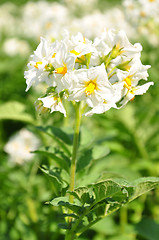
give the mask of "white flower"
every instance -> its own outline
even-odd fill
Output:
[[[25,71],[24,74],[25,79],[26,77],[26,82],[27,86],[26,90],[27,92],[32,85],[36,85],[41,82],[46,81],[46,82],[49,81],[48,76],[49,78],[49,73],[45,71],[45,66],[47,66],[48,62],[48,58],[49,58],[52,51],[53,51],[50,47],[48,42],[43,38],[39,39],[41,40],[40,43],[37,48],[33,55],[31,55],[31,60],[28,64],[28,71]]]
[[[11,136],[9,140],[5,146],[4,149],[9,155],[9,160],[13,163],[19,164],[23,164],[26,161],[31,161],[34,156],[34,154],[30,152],[33,151],[34,151],[39,147],[40,143],[40,142],[34,134],[26,129],[21,129],[21,130],[12,136]]]
[[[132,86],[136,86],[138,84],[139,80],[144,79],[142,80],[147,80],[148,76],[148,72],[146,71],[152,66],[148,65],[143,65],[141,62],[139,58],[134,58],[134,59],[133,63],[128,71],[123,71],[118,69],[117,72],[117,76],[120,82],[124,81],[124,86],[129,90]]]
[[[112,98],[114,94],[114,90],[112,86],[108,80],[107,73],[106,73],[104,64],[101,64],[103,65],[97,67],[93,67],[89,69],[81,69],[73,71],[70,77],[70,78],[73,83],[72,88],[68,89],[70,93],[69,101],[70,100],[80,101],[85,100],[88,105],[88,106],[93,107],[106,100],[106,101]]]
[[[105,95],[105,97],[102,102],[101,102],[97,105],[95,106],[89,111],[84,114],[86,116],[90,116],[94,114],[94,113],[99,114],[101,114],[107,111],[111,108],[114,107],[112,108],[117,108],[116,103],[121,99],[122,95],[123,83],[119,82],[116,83],[112,85],[113,93],[111,98],[107,98]],[[109,100],[106,100],[107,99]]]
[[[53,66],[55,70],[54,71],[54,76],[56,83],[57,87],[57,91],[58,93],[65,89],[62,84],[62,80],[61,80],[65,75],[68,71],[72,71],[74,67],[75,63],[75,56],[72,55],[68,50],[68,48],[65,42],[61,41],[56,51],[56,54],[55,54]]]
[[[52,95],[50,95],[42,98],[38,98],[39,101],[42,101],[44,109],[45,108],[49,108],[51,110],[50,113],[55,112],[53,111],[58,111],[64,114],[65,118],[66,116],[66,112],[63,106],[62,101],[60,98],[60,97]]]
[[[76,56],[77,57],[75,61],[80,63],[80,59],[82,62],[82,56],[87,54],[89,53],[96,52],[96,48],[94,46],[93,48],[92,42],[84,37],[83,37],[82,33],[79,32],[77,35],[71,37],[71,41],[70,39],[68,43],[70,51],[70,52]]]
[[[133,87],[129,90],[127,92],[124,98],[120,103],[122,105],[121,107],[125,106],[127,103],[129,101],[134,99],[135,95],[143,95],[148,90],[151,85],[155,85],[154,84],[153,82],[149,82],[140,86]]]
[[[117,32],[113,29],[109,29],[111,30],[105,30],[102,34],[100,38],[96,38],[94,42],[94,45],[98,51],[98,55],[97,58],[102,58],[105,63],[106,67],[109,67],[110,64],[114,64],[116,65],[121,63],[125,57],[129,60],[137,55],[140,56],[140,52],[142,51],[142,47],[141,44],[137,43],[136,43],[133,45],[130,43],[128,39],[124,30],[119,30],[121,31]],[[107,56],[107,58],[105,61],[105,57]],[[112,68],[115,65],[111,65]],[[109,66],[108,64],[109,62]]]
[[[101,114],[107,111],[112,107],[116,108],[116,104],[113,102],[112,101],[108,102],[103,100],[103,103],[99,104],[98,105],[94,107],[89,111],[84,114],[86,116],[92,116],[94,114]]]

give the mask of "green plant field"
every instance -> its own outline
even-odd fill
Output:
[[[61,211],[55,204],[47,204],[53,199],[67,186],[61,184],[58,177],[62,175],[68,178],[67,174],[59,170],[59,166],[68,169],[67,161],[71,148],[73,133],[73,114],[71,106],[65,106],[70,115],[67,119],[59,112],[40,114],[36,111],[34,103],[42,92],[42,88],[36,89],[32,87],[27,93],[24,75],[30,54],[34,51],[39,43],[41,30],[42,36],[49,33],[48,25],[52,20],[56,21],[53,29],[57,28],[57,32],[64,28],[64,23],[59,23],[62,17],[51,18],[46,20],[47,15],[40,18],[39,14],[46,9],[41,10],[31,20],[31,14],[35,15],[29,10],[24,13],[24,7],[29,2],[25,0],[21,1],[15,0],[10,2],[1,0],[0,7],[0,136],[0,240],[64,240],[65,230],[59,228],[58,224],[62,222]],[[153,177],[159,177],[159,56],[159,41],[150,41],[152,35],[159,38],[159,34],[152,22],[145,27],[152,26],[147,36],[134,29],[135,35],[129,37],[131,43],[140,42],[143,48],[141,59],[143,64],[152,66],[149,70],[149,81],[153,81],[154,85],[142,96],[137,96],[124,107],[118,110],[112,109],[103,114],[95,114],[91,117],[83,117],[81,126],[78,158],[76,187],[91,184],[95,177],[101,180],[105,177],[125,178],[132,183],[136,178]],[[159,188],[158,186],[150,192],[144,194],[107,217],[101,220],[80,236],[78,240],[159,240]],[[96,10],[103,14],[117,7],[122,11],[121,1],[115,1],[99,0],[86,9],[79,12],[77,6],[68,1],[50,1],[44,3],[43,9],[46,3],[49,10],[49,4],[58,3],[66,8],[72,19],[76,18],[81,19]],[[13,150],[14,154],[10,156],[6,149],[6,145],[11,138],[22,129],[26,129],[34,135],[38,141],[37,147],[33,147],[35,140],[30,147],[30,151],[36,151],[27,161],[21,152],[16,160],[16,154],[19,150],[15,143]],[[10,38],[20,42],[18,46],[11,43],[5,44]],[[55,40],[57,35],[56,31],[51,37]],[[32,1],[36,5],[42,1]],[[59,162],[64,157],[66,162]],[[28,20],[28,25],[25,30],[25,25]],[[38,28],[38,24],[45,27]],[[62,149],[66,152],[64,156]],[[94,33],[90,34],[94,38]],[[61,28],[57,27],[58,23]],[[13,25],[9,25],[11,21]]]

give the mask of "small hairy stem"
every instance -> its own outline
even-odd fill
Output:
[[[111,75],[110,75],[117,67],[116,65],[115,67],[110,70],[112,71],[109,71],[108,76],[109,77],[111,78]]]

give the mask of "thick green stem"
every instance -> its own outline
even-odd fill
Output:
[[[69,190],[72,191],[74,190],[75,184],[75,180],[76,164],[77,153],[79,138],[80,121],[81,117],[80,110],[80,103],[77,103],[75,106],[75,123],[74,132],[73,147],[72,158],[71,162],[70,177],[70,186]],[[72,203],[73,203],[73,197],[74,196],[70,195],[69,202]]]
[[[68,230],[65,237],[65,240],[74,240],[74,234],[73,236],[72,232],[68,232],[70,231]]]
[[[70,172],[70,186],[69,191],[74,191],[75,185],[75,178],[76,166],[77,154],[79,139],[80,121],[81,120],[80,103],[76,103],[74,106],[75,110],[75,121],[74,132],[73,147],[72,156]],[[74,237],[72,232],[68,230],[66,233],[65,240],[72,240]],[[69,202],[72,203],[74,198],[71,194],[69,197]],[[71,225],[72,218],[70,216],[68,219]],[[68,212],[71,213],[71,212],[72,211]]]

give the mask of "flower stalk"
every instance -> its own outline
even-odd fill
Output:
[[[74,107],[75,109],[75,121],[74,134],[73,145],[72,158],[71,162],[70,177],[70,186],[69,190],[72,191],[74,190],[75,184],[75,178],[76,166],[77,154],[79,139],[80,122],[81,118],[80,107],[80,103],[78,103],[80,102],[76,103]],[[73,203],[73,197],[74,196],[70,195],[69,200],[70,203]]]
[[[70,176],[70,185],[69,190],[70,192],[74,191],[75,185],[75,175],[76,171],[77,153],[79,141],[79,133],[80,129],[81,115],[80,106],[80,102],[73,104],[75,111],[75,122],[74,131],[73,146],[72,157],[71,161]],[[69,230],[67,230],[65,238],[65,240],[72,240],[73,238],[73,233]],[[73,204],[74,197],[73,195],[69,195],[69,203]],[[73,217],[69,217],[68,220],[71,226],[72,218]],[[69,213],[71,214],[72,211],[70,209]]]

